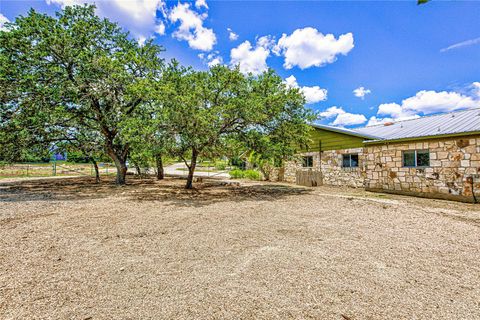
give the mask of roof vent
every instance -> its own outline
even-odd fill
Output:
[[[456,115],[452,114],[451,117],[454,118],[455,116]]]
[[[394,124],[394,122],[386,122],[385,121],[384,126],[390,126]]]
[[[441,131],[441,128],[439,126],[437,131]]]

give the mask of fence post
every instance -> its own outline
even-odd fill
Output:
[[[54,161],[53,164],[53,169],[52,167],[53,171],[53,176],[56,176],[56,161]]]
[[[28,178],[29,174],[29,164],[27,164],[27,171],[26,175]]]

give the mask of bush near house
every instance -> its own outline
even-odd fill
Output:
[[[262,180],[262,176],[261,173],[255,170],[248,170],[234,169],[229,172],[229,175],[234,179],[241,179],[258,180]]]

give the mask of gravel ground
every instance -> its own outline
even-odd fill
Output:
[[[197,190],[182,190],[183,181],[171,179],[159,182],[151,180],[131,180],[126,187],[115,187],[110,180],[94,186],[90,179],[57,179],[48,181],[27,181],[0,185],[0,319],[337,319],[480,319],[480,206],[444,201],[369,193],[361,190],[330,188],[299,188],[292,185],[245,182],[238,186],[224,186],[207,182],[197,184]]]

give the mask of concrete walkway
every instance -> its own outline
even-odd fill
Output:
[[[165,175],[172,176],[183,177],[187,177],[188,173],[188,168],[183,162],[179,162],[165,167],[164,168]],[[224,171],[201,171],[206,169],[197,165],[194,175],[196,177],[204,177],[222,179],[230,179],[230,176],[227,171],[223,170]]]

